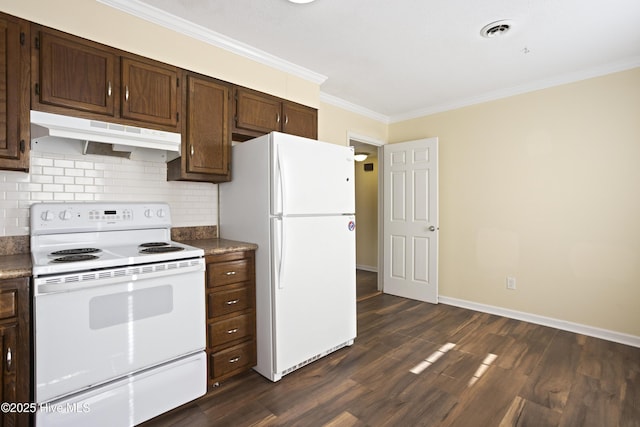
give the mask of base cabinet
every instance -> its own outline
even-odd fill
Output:
[[[32,401],[30,394],[30,347],[29,282],[28,278],[0,280],[0,351],[2,355],[0,373],[0,401],[9,404],[25,404]],[[30,426],[30,412],[9,406],[9,410],[0,412],[0,426]]]
[[[207,308],[207,335],[208,383],[210,387],[232,376],[250,369],[255,365],[257,360],[256,339],[255,292],[255,251],[240,251],[217,255],[206,256],[207,272]]]

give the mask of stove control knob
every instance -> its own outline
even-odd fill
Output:
[[[156,212],[157,216],[157,217],[162,218],[164,218],[166,215],[165,211],[163,210],[165,209],[158,209],[157,214]]]
[[[146,209],[144,213],[145,217],[150,218],[154,217],[153,216],[153,211],[150,209]]]
[[[65,221],[71,219],[72,215],[71,211],[67,210],[63,210],[65,211],[60,212],[59,216],[61,220]]]
[[[47,210],[47,211],[42,212],[41,217],[42,220],[45,221],[49,221],[53,220],[55,216],[53,212]]]

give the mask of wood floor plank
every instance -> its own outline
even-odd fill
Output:
[[[505,370],[496,366],[491,366],[481,378],[474,384],[469,386],[465,392],[460,396],[458,405],[454,408],[441,425],[446,426],[498,426],[510,407],[515,396],[528,378],[521,373]],[[505,378],[510,378],[506,382]]]
[[[600,380],[579,374],[575,377],[568,401],[562,415],[561,427],[568,427],[578,425],[583,427],[618,426],[619,423],[621,404],[620,396],[609,392],[603,388]]]
[[[565,406],[577,368],[582,348],[578,343],[576,334],[563,331],[559,331],[551,341],[540,362],[531,374],[520,395],[524,398],[552,409],[561,409]]]
[[[542,426],[549,427],[553,427],[558,426],[562,413],[545,407],[517,396],[516,396],[504,417],[500,422],[499,427],[514,427],[527,426],[538,427]]]
[[[363,426],[367,424],[362,423],[359,419],[350,413],[346,411],[340,414],[336,417],[331,420],[327,423],[322,426],[325,427],[354,427]]]
[[[513,369],[526,374],[530,374],[540,361],[551,341],[558,330],[525,322],[519,322],[519,327],[514,329],[508,336],[510,342],[499,352],[500,358],[496,361],[497,365],[506,369]]]

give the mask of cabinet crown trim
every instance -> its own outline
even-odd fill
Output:
[[[98,0],[99,2],[129,14],[156,24],[233,53],[296,76],[320,85],[326,81],[328,77],[321,74],[287,61],[251,46],[166,12],[157,9],[136,0]]]

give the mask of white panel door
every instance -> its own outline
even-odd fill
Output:
[[[433,303],[438,303],[438,279],[437,272],[438,238],[438,138],[430,138],[421,140],[385,145],[384,149],[384,233],[384,264],[383,291],[390,294]]]
[[[339,216],[309,217],[286,217],[273,219],[273,260],[274,306],[275,372],[281,374],[288,369],[355,338],[356,334],[355,246],[355,216]]]

